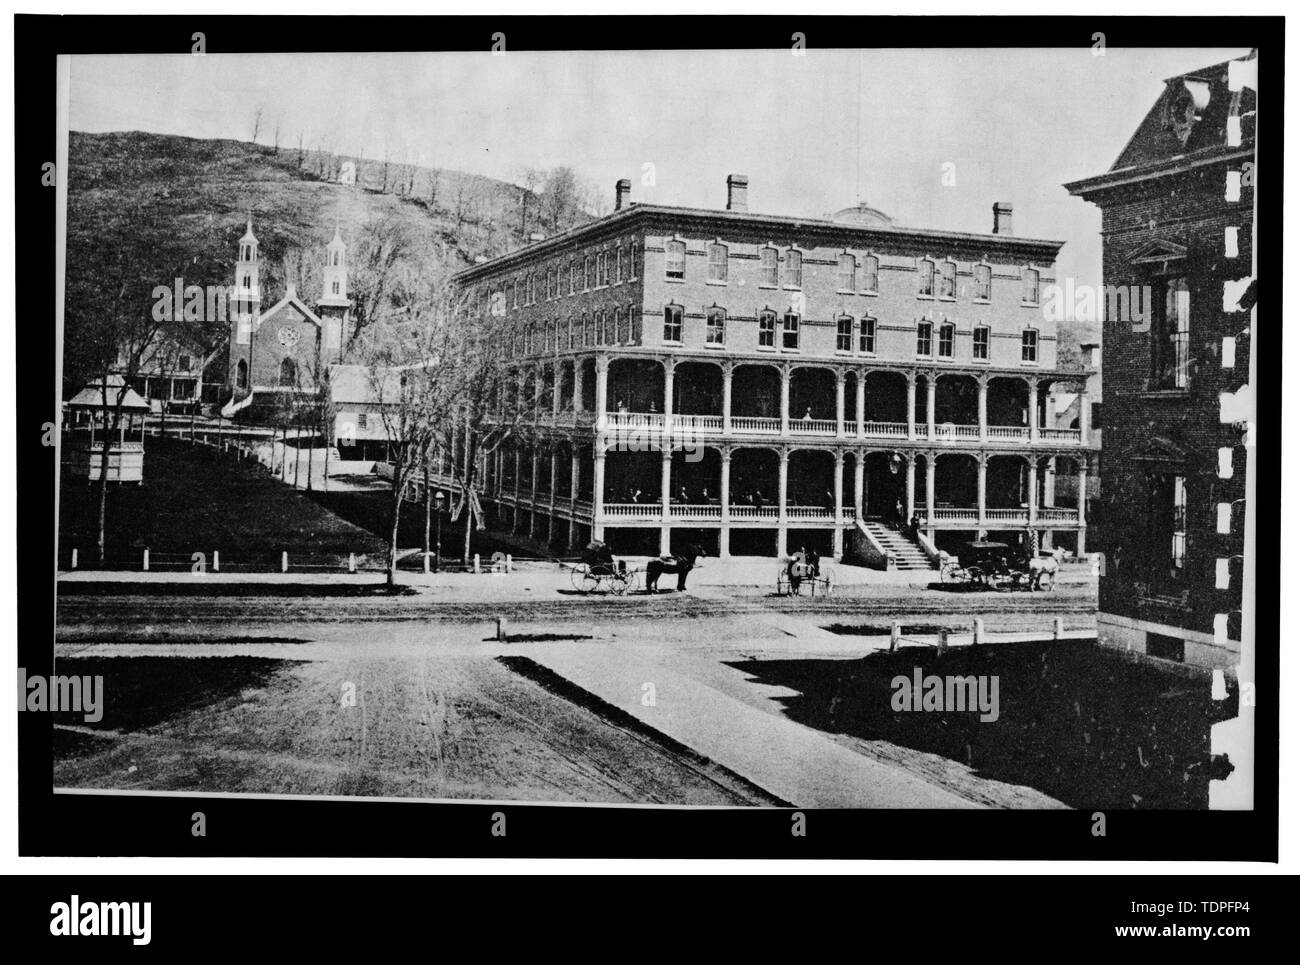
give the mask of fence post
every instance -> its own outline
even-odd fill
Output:
[[[348,573],[356,573],[356,561],[354,552],[350,552],[348,558]]]
[[[281,572],[288,572],[288,555],[287,551],[282,551],[281,564]]]
[[[504,642],[508,640],[508,620],[503,617],[498,617],[496,621],[496,640],[500,642]]]
[[[890,642],[890,652],[896,652],[898,648],[901,636],[901,625],[899,621],[893,621],[891,625]]]
[[[74,547],[71,551],[71,569],[77,569],[78,563],[78,549]]]
[[[984,623],[982,618],[977,617],[974,619],[973,636],[973,645],[979,645],[984,643]]]
[[[947,628],[940,628],[938,632],[937,641],[937,652],[941,655],[947,652],[948,646],[948,632]]]
[[[1063,623],[1063,618],[1058,616],[1054,618],[1053,625],[1053,639],[1058,641],[1063,639],[1064,630]]]
[[[476,553],[473,558],[473,572],[476,574],[480,574],[480,555]]]
[[[212,573],[221,573],[221,550],[212,550]]]
[[[506,572],[509,573],[513,572],[513,560],[511,554],[506,554]]]
[[[142,568],[145,572],[149,571],[149,551],[146,547],[143,551],[143,564]]]

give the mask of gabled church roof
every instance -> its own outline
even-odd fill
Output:
[[[296,311],[306,320],[311,322],[319,329],[324,327],[322,321],[310,307],[298,297],[295,288],[291,285],[282,299],[269,309],[261,313],[260,317],[259,326],[269,321],[278,313],[285,311]]]

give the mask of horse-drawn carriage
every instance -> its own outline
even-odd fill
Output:
[[[685,592],[687,575],[698,565],[698,559],[706,554],[699,546],[692,545],[677,553],[650,559],[643,570],[629,568],[624,561],[615,559],[609,548],[603,541],[596,540],[588,544],[582,555],[581,562],[571,569],[571,580],[575,588],[585,593],[604,591],[620,596],[636,589],[643,576],[646,593],[658,594],[658,580],[662,575],[671,574],[677,577],[677,591]]]
[[[593,541],[586,546],[580,562],[571,569],[571,581],[575,589],[585,593],[604,591],[620,596],[626,594],[635,585],[635,571],[629,570],[624,561],[617,561],[604,541]]]
[[[824,568],[818,559],[811,559],[801,552],[795,554],[781,566],[777,576],[777,594],[784,596],[799,596],[806,589],[810,597],[830,595],[834,587],[834,573]]]
[[[979,540],[965,543],[956,557],[945,554],[940,573],[941,581],[947,583],[978,583],[989,589],[1003,591],[1022,589],[1032,590],[1053,588],[1061,556],[1060,549],[1045,557],[1031,556],[1004,543],[986,540]]]

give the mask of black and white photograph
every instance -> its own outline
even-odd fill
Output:
[[[29,112],[51,131],[43,184],[17,169],[14,378],[18,554],[41,553],[19,577],[18,719],[25,821],[79,814],[72,850],[32,835],[19,853],[161,855],[276,854],[273,837],[222,841],[221,808],[338,806],[345,840],[287,845],[298,855],[405,854],[365,839],[411,814],[471,815],[477,838],[447,850],[482,857],[530,821],[606,821],[610,854],[620,852],[620,821],[767,820],[783,840],[727,847],[729,856],[793,857],[819,821],[870,821],[880,854],[856,839],[843,857],[910,857],[900,839],[934,832],[926,857],[1277,859],[1278,595],[1281,415],[1282,17],[1142,22],[1020,18],[1001,44],[996,18],[926,19],[707,17],[674,35],[673,17],[595,17],[590,32],[476,11],[473,18],[294,17],[138,18],[138,38],[26,18],[50,47]],[[527,853],[592,856],[604,847],[540,838]],[[989,842],[999,811],[1042,830]],[[28,223],[40,225],[41,251],[25,252]]]

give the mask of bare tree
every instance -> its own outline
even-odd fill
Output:
[[[278,155],[280,142],[281,122],[277,117],[273,131],[273,152]]]
[[[257,144],[260,133],[263,119],[264,109],[259,105],[254,112],[252,123],[252,143]]]

